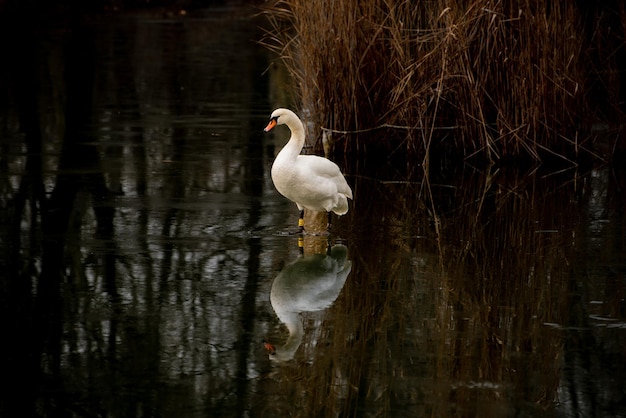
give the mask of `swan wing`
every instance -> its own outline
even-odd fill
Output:
[[[333,162],[323,157],[311,155],[299,155],[297,164],[311,173],[309,177],[313,178],[319,176],[330,180],[337,186],[337,192],[343,194],[352,200],[352,191],[345,179],[339,167]]]

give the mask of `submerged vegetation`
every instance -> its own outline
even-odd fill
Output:
[[[542,0],[432,0],[428,1],[388,0],[313,2],[306,0],[280,0],[266,10],[271,26],[264,43],[278,53],[288,69],[297,90],[301,108],[316,128],[316,146],[321,144],[321,132],[332,138],[336,148],[346,153],[400,152],[423,159],[425,164],[435,156],[447,155],[492,162],[507,160],[543,161],[558,160],[574,165],[582,159],[608,159],[626,145],[618,133],[623,113],[624,79],[626,7],[617,1],[594,5],[578,2],[549,2]],[[599,126],[603,140],[598,139]]]

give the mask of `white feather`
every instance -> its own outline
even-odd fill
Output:
[[[348,198],[352,199],[352,191],[347,183],[338,166],[331,161],[323,157],[311,155],[300,155],[305,141],[303,124],[296,114],[287,109],[279,108],[272,113],[271,120],[276,122],[274,126],[272,122],[267,126],[266,131],[270,130],[276,125],[286,124],[292,133],[288,142],[278,154],[271,169],[271,176],[277,190],[284,196],[295,203],[301,211],[305,208],[318,212],[333,212],[338,215],[343,215],[348,212]]]

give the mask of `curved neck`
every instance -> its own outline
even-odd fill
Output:
[[[295,119],[290,120],[287,125],[292,133],[292,137],[297,136],[303,140],[305,135],[304,132],[304,126],[302,122],[299,118],[295,118]]]
[[[285,324],[289,331],[289,336],[284,345],[277,347],[276,354],[276,360],[281,361],[290,360],[294,356],[302,341],[304,333],[302,321],[299,314],[295,312],[282,312],[278,314],[279,320]]]
[[[287,144],[280,153],[284,155],[287,154],[292,158],[296,158],[300,153],[304,145],[305,141],[305,137],[304,124],[298,119],[290,120],[287,125],[291,133],[291,136]]]

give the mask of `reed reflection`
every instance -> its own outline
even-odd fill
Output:
[[[352,276],[333,308],[334,321],[328,344],[316,346],[313,367],[283,367],[274,377],[272,389],[278,393],[293,393],[289,400],[308,416],[343,416],[360,409],[381,416],[507,416],[519,413],[531,416],[554,416],[558,409],[558,392],[571,386],[571,393],[600,393],[598,388],[580,390],[577,380],[562,375],[568,356],[589,359],[589,348],[579,345],[573,354],[563,333],[545,323],[584,327],[584,313],[573,319],[574,311],[584,312],[584,291],[572,288],[572,284],[584,282],[580,274],[588,269],[583,258],[573,262],[582,251],[585,224],[579,216],[582,203],[588,200],[590,191],[578,185],[589,183],[510,170],[480,172],[467,168],[452,175],[430,175],[427,181],[377,181],[365,175],[355,177],[355,209],[337,225],[336,231],[347,237],[351,246]],[[582,407],[599,402],[590,395]],[[285,411],[276,406],[276,415]]]
[[[304,332],[304,328],[301,313],[321,311],[332,305],[341,291],[352,268],[352,263],[348,258],[348,248],[342,244],[331,245],[328,239],[325,252],[306,255],[302,254],[299,258],[285,267],[276,277],[271,287],[270,298],[271,304],[278,318],[288,328],[289,334],[285,344],[277,346],[265,341],[265,346],[269,353],[269,358],[274,361],[281,362],[291,360],[302,343]]]

